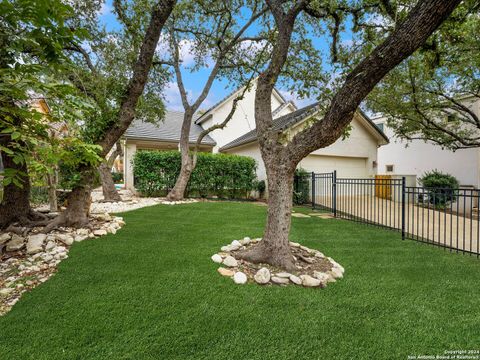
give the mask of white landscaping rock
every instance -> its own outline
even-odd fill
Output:
[[[301,280],[298,276],[294,275],[291,275],[289,278],[291,282],[292,282],[297,285],[301,285],[302,283],[302,278]]]
[[[80,242],[85,240],[89,238],[88,234],[84,235],[75,235],[75,240],[76,242]]]
[[[248,279],[245,273],[241,272],[236,272],[234,275],[233,279],[236,284],[243,284],[247,283]]]
[[[232,247],[236,247],[239,248],[243,245],[237,240],[233,240],[231,244]]]
[[[12,292],[13,292],[14,289],[12,288],[2,288],[4,289],[0,289],[0,295],[3,296],[7,296]]]
[[[233,257],[232,256],[228,256],[223,260],[223,264],[226,266],[231,267],[236,267],[238,264],[237,260]]]
[[[286,272],[283,272],[275,274],[276,277],[283,278],[289,278],[292,274]]]
[[[24,245],[24,238],[16,234],[13,234],[10,241],[7,243],[6,250],[9,251],[16,251],[22,249]]]
[[[4,244],[5,243],[11,239],[11,237],[10,233],[2,233],[4,234],[0,234],[0,245]]]
[[[328,281],[330,276],[326,273],[322,272],[314,271],[314,277],[319,280],[320,280],[321,283],[325,285]]]
[[[27,240],[26,248],[27,254],[35,254],[41,252],[43,249],[43,244],[46,239],[47,236],[44,234],[36,234],[34,235],[30,235]]]
[[[93,231],[93,235],[98,236],[102,236],[107,235],[107,231],[103,229],[98,229]]]
[[[272,282],[278,284],[288,284],[289,282],[289,278],[283,278],[275,276],[274,275],[271,279]]]
[[[219,254],[214,254],[211,258],[213,262],[218,263],[222,263],[223,259],[222,258]]]
[[[330,273],[334,279],[343,278],[343,273],[340,268],[336,267],[334,267],[330,270],[329,274]]]
[[[56,234],[56,239],[64,244],[69,246],[73,244],[74,240],[74,239],[71,235],[67,234]]]
[[[45,247],[45,250],[48,251],[56,247],[56,243],[53,241],[49,241]]]
[[[270,271],[266,268],[265,267],[260,269],[259,269],[255,275],[254,274],[254,279],[257,283],[261,284],[265,284],[269,282],[271,277]]]
[[[302,285],[306,287],[317,287],[321,285],[321,281],[308,275],[300,275],[300,277],[302,281]]]

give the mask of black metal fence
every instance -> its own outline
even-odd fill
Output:
[[[403,239],[407,238],[445,248],[451,251],[473,254],[480,258],[480,225],[479,216],[480,190],[472,189],[429,188],[414,186],[407,186],[405,177],[399,178],[392,178],[387,176],[372,178],[338,178],[335,171],[330,173],[310,173],[309,178],[309,200],[313,209],[320,209],[331,211],[335,217],[390,229],[401,232]]]

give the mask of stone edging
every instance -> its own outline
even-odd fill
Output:
[[[103,236],[110,233],[115,234],[125,223],[122,217],[113,217],[106,213],[91,216],[92,222],[96,225],[96,229],[92,230],[85,228],[80,229],[66,228],[61,228],[46,234],[38,232],[42,228],[33,230],[24,237],[14,233],[6,233],[0,234],[0,247],[5,246],[6,254],[2,256],[0,251],[0,259],[7,258],[0,262],[0,316],[8,312],[18,301],[24,292],[28,291],[45,282],[55,273],[60,262],[68,258],[69,249],[74,243]]]
[[[222,276],[231,277],[236,284],[244,284],[248,282],[256,283],[262,285],[298,285],[306,287],[325,288],[327,284],[335,282],[343,277],[345,269],[334,260],[317,250],[311,249],[294,242],[289,242],[297,265],[297,271],[289,273],[277,268],[264,264],[253,264],[243,260],[235,258],[235,252],[246,249],[251,246],[254,246],[263,239],[259,238],[251,239],[247,236],[242,240],[235,240],[230,244],[222,247],[220,252],[213,255],[211,260],[224,266],[216,269]],[[314,270],[316,265],[321,271]]]

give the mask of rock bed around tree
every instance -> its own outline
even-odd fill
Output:
[[[344,268],[330,257],[327,257],[319,251],[311,249],[294,242],[290,242],[290,248],[295,260],[296,271],[288,272],[272,266],[268,264],[255,264],[238,258],[237,253],[255,246],[261,241],[261,238],[252,239],[246,237],[242,240],[235,240],[230,244],[222,247],[221,252],[214,254],[211,258],[215,263],[222,264],[217,270],[222,276],[231,277],[236,284],[244,284],[248,282],[256,283],[262,285],[278,285],[282,286],[291,285],[297,285],[307,287],[323,288],[343,277],[344,272]]]
[[[23,293],[30,290],[48,280],[56,271],[58,264],[63,260],[68,258],[68,251],[74,243],[103,236],[110,233],[115,234],[125,223],[121,217],[114,217],[107,213],[91,215],[90,226],[92,230],[85,228],[78,229],[70,228],[58,228],[47,234],[41,233],[42,227],[29,229],[25,228],[21,235],[14,233],[0,233],[0,316],[8,312],[19,299]]]

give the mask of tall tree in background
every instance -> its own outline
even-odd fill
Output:
[[[465,1],[463,5],[446,21],[435,35],[429,38],[419,51],[388,74],[367,98],[369,107],[374,111],[379,112],[386,116],[388,126],[393,129],[397,136],[408,141],[418,139],[429,141],[453,150],[480,146],[480,116],[473,106],[480,100],[480,1]]]
[[[130,11],[125,11],[127,4],[123,3],[116,7],[120,22],[131,37],[125,37],[126,40],[140,39],[138,46],[131,44],[128,50],[134,49],[133,53],[127,50],[126,55],[132,56],[131,65],[124,70],[128,77],[125,83],[121,82],[115,90],[119,96],[110,109],[112,115],[106,118],[107,121],[96,122],[92,121],[91,126],[85,127],[86,132],[85,136],[89,136],[91,143],[100,146],[99,156],[104,159],[127,129],[136,116],[138,106],[152,98],[147,95],[142,99],[145,88],[149,86],[148,81],[156,50],[162,30],[175,5],[176,0],[159,0],[150,5],[143,2],[135,2],[130,5],[134,7],[133,16],[129,16]],[[58,226],[71,226],[78,227],[88,225],[88,215],[90,203],[91,190],[97,169],[88,165],[84,165],[76,169],[80,177],[67,197],[68,205],[67,209],[51,222],[44,230],[46,232]],[[94,59],[90,58],[88,51],[77,45],[68,50],[78,53],[82,56],[86,66],[91,71],[92,79],[96,76],[95,72]],[[108,43],[111,47],[111,53],[107,50],[102,53],[106,56],[123,51],[123,43],[118,43],[114,37]],[[143,6],[142,12],[137,12],[136,6]],[[75,74],[71,74],[71,81],[75,83]],[[108,86],[104,90],[113,91]],[[86,86],[83,91],[88,92],[89,90]],[[100,81],[104,80],[99,75]]]
[[[72,15],[72,8],[61,1],[53,0],[41,0],[33,2],[22,0],[14,0],[0,2],[0,151],[5,169],[3,182],[4,188],[3,198],[0,207],[0,229],[16,222],[27,225],[45,218],[30,208],[30,190],[31,186],[28,165],[37,151],[50,150],[48,130],[52,122],[59,120],[58,114],[43,114],[33,106],[41,97],[60,101],[57,108],[66,122],[71,114],[70,106],[77,100],[70,86],[58,81],[58,77],[66,62],[62,49],[66,44],[80,41],[79,37],[64,20]],[[75,149],[83,145],[73,139],[66,139]]]
[[[291,219],[293,176],[297,164],[312,151],[328,146],[337,140],[351,121],[359,105],[387,73],[418,49],[449,15],[461,1],[457,0],[426,0],[412,3],[412,7],[384,1],[377,3],[370,1],[360,2],[353,5],[342,1],[331,1],[326,4],[322,1],[304,1],[287,2],[280,0],[267,1],[275,22],[277,32],[269,66],[259,77],[255,100],[255,116],[257,133],[268,180],[268,207],[266,227],[263,239],[259,244],[240,255],[245,259],[255,262],[264,262],[290,270],[295,268],[288,241]],[[341,70],[339,86],[332,85],[330,90],[326,91],[319,106],[323,115],[304,129],[289,139],[283,134],[274,130],[271,108],[271,95],[274,87],[280,76],[284,74],[289,61],[289,49],[295,44],[297,19],[311,22],[314,27],[324,34],[326,28],[331,36],[329,43],[333,45],[331,53],[334,65],[342,58],[349,59]],[[378,32],[374,40],[362,51],[351,52],[355,47],[345,47],[343,54],[335,48],[339,42],[339,34],[346,19],[353,18],[354,27],[352,31],[360,31],[362,22],[377,17],[389,17],[391,13],[396,26]],[[359,54],[368,54],[360,58]]]
[[[163,62],[173,67],[176,80],[184,110],[179,146],[181,153],[181,170],[174,187],[166,197],[170,200],[178,200],[183,199],[190,177],[196,165],[196,155],[200,142],[209,132],[225,127],[234,114],[238,102],[245,92],[241,93],[229,115],[221,124],[203,132],[197,140],[196,146],[191,149],[190,130],[194,116],[207,97],[215,80],[222,78],[228,78],[232,86],[243,86],[245,90],[250,87],[251,78],[256,74],[258,65],[264,57],[264,53],[258,50],[257,44],[266,40],[263,34],[249,35],[251,28],[263,18],[267,10],[259,1],[221,1],[213,0],[211,1],[185,1],[176,8],[176,13],[170,20],[168,36],[170,47],[171,59]],[[195,100],[191,100],[185,86],[182,71],[181,47],[189,44],[195,63],[191,66],[190,70],[195,72],[206,68],[211,68],[210,72],[200,93]],[[249,14],[244,17],[242,13]]]

